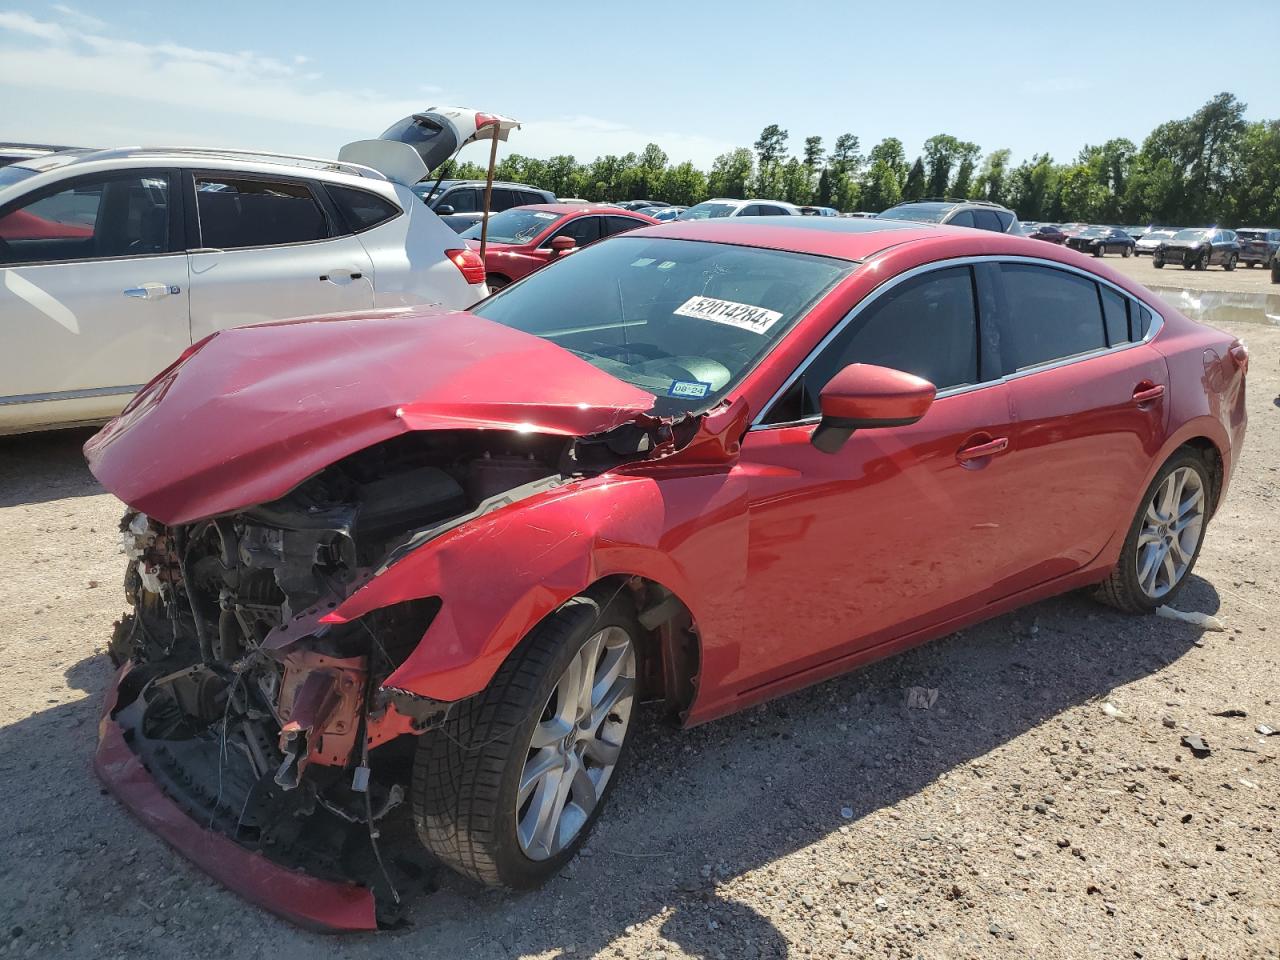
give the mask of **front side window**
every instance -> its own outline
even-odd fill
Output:
[[[545,247],[549,246],[550,242],[557,237],[568,236],[575,240],[578,247],[584,247],[601,238],[601,217],[595,216],[582,216],[573,219],[560,228],[541,245]]]
[[[169,251],[169,180],[166,174],[151,172],[83,178],[69,186],[12,208],[0,220],[0,262],[7,265],[152,255]]]
[[[820,392],[835,374],[849,364],[862,363],[898,369],[927,379],[940,390],[976,383],[979,378],[978,351],[978,323],[971,270],[967,267],[952,267],[913,277],[886,291],[854,318],[806,368],[769,413],[765,422],[785,423],[818,415]]]
[[[1008,373],[1105,348],[1107,344],[1104,322],[1096,286],[1093,281],[1069,272],[1045,267],[1006,263],[999,266],[1007,307],[1000,335],[1003,369]]]
[[[201,175],[195,178],[195,192],[202,247],[224,249],[287,244],[326,239],[329,235],[328,226],[322,209],[308,186],[302,183]]]
[[[479,212],[480,208],[478,195],[479,191],[471,187],[465,187],[447,191],[439,201],[439,206],[451,206],[454,213],[466,213]]]
[[[707,201],[697,204],[682,213],[678,219],[685,220],[698,220],[729,217],[733,215],[738,208],[738,204]]]
[[[656,396],[655,413],[669,415],[708,409],[735,386],[818,299],[856,266],[850,262],[803,254],[722,244],[627,235],[591,247],[531,275],[475,306],[473,313],[554,342],[599,368]]]

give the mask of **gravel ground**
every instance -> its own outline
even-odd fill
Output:
[[[419,878],[410,892],[412,926],[400,931],[335,939],[305,933],[273,918],[207,880],[103,795],[89,769],[101,692],[110,678],[104,644],[123,605],[115,527],[122,507],[88,475],[78,454],[85,432],[0,439],[0,651],[9,664],[0,707],[0,956],[101,958],[202,956],[269,957],[683,957],[1280,958],[1280,736],[1262,738],[1256,724],[1280,728],[1280,667],[1277,662],[1277,465],[1280,461],[1280,327],[1231,323],[1251,344],[1250,434],[1230,495],[1215,521],[1181,608],[1215,614],[1227,628],[1215,633],[1166,619],[1125,617],[1077,594],[1045,602],[745,714],[684,733],[642,721],[630,765],[588,848],[561,876],[531,894],[482,892],[446,872]],[[932,709],[906,709],[903,692],[915,685],[939,690]],[[1188,733],[1203,734],[1213,752],[1198,760],[1179,740]]]
[[[1154,269],[1150,256],[1124,258],[1117,255],[1109,255],[1104,258],[1105,264],[1150,287],[1181,287],[1191,290],[1235,292],[1250,292],[1280,297],[1280,285],[1270,284],[1270,271],[1258,267],[1250,268],[1240,264],[1235,271],[1228,272],[1216,265],[1205,271],[1186,270],[1179,266],[1166,266],[1160,270]]]

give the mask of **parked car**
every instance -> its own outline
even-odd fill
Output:
[[[1135,255],[1152,254],[1160,243],[1173,237],[1178,231],[1164,228],[1152,228],[1136,241],[1134,251]]]
[[[1153,229],[1151,226],[1130,225],[1119,228],[1136,241],[1140,239]]]
[[[799,209],[802,215],[809,216],[836,217],[840,215],[839,211],[834,208],[827,206],[820,206],[808,205],[806,206],[800,206]]]
[[[37,144],[0,142],[0,167],[28,160],[37,159],[58,152],[75,149],[83,149],[64,146]]]
[[[448,225],[458,234],[483,219],[485,180],[443,180],[438,183],[429,179],[414,186],[413,192]],[[492,191],[490,213],[498,213],[520,205],[559,202],[553,193],[529,185],[495,180]]]
[[[1095,226],[1064,237],[1065,243],[1069,248],[1088,253],[1096,257],[1101,257],[1108,253],[1118,253],[1126,258],[1132,255],[1135,244],[1134,239],[1122,229],[1115,227]]]
[[[646,199],[637,199],[639,200],[618,201],[614,205],[627,210],[641,210],[652,207],[665,207],[670,205],[664,202]]]
[[[787,202],[770,200],[717,198],[693,205],[680,214],[676,219],[683,221],[755,216],[800,215],[799,208]]]
[[[869,219],[878,217],[878,213],[865,211],[855,211],[853,212],[843,213],[839,214],[843,217],[865,219]]]
[[[208,333],[230,326],[301,315],[337,313],[393,305],[436,303],[462,308],[487,295],[482,261],[403,185],[368,167],[343,162],[210,149],[128,148],[57,153],[0,168],[0,333],[6,348],[0,355],[0,434],[102,421],[117,414],[139,387]]]
[[[642,211],[629,211],[610,206],[551,204],[540,204],[515,208],[490,216],[485,253],[486,281],[490,291],[495,291],[564,256],[612,235],[659,222]],[[471,248],[478,250],[482,225],[477,224],[460,234]]]
[[[982,201],[933,200],[902,202],[878,214],[880,219],[903,220],[975,228],[995,232],[1019,235],[1021,231],[1015,213],[999,205]]]
[[[658,224],[596,244],[508,287],[466,312],[322,319],[228,330],[197,344],[85,447],[94,476],[123,502],[130,605],[108,648],[120,671],[106,701],[96,765],[107,786],[179,850],[270,910],[315,927],[367,930],[376,924],[371,824],[403,795],[423,844],[442,862],[482,885],[526,887],[553,877],[580,849],[620,777],[641,702],[689,726],[724,716],[1051,595],[1093,586],[1103,601],[1136,614],[1175,604],[1192,573],[1206,528],[1227,494],[1244,439],[1246,347],[1231,335],[1185,318],[1140,285],[1045,242],[893,221],[796,218],[791,225],[743,218]],[[323,879],[295,869],[318,862]]]
[[[681,205],[671,205],[660,207],[651,207],[643,208],[641,212],[650,217],[661,222],[677,219],[688,207]]]
[[[1251,268],[1258,264],[1266,269],[1270,268],[1280,249],[1280,229],[1272,228],[1240,228],[1235,231],[1240,246],[1239,261]]]
[[[1046,223],[1035,224],[1030,230],[1023,224],[1024,235],[1031,238],[1061,245],[1066,242],[1067,236],[1057,225]]]
[[[1233,231],[1215,228],[1207,229],[1193,228],[1180,230],[1172,237],[1161,241],[1153,252],[1153,266],[1159,269],[1167,263],[1180,264],[1186,269],[1206,270],[1212,264],[1221,265],[1226,272],[1234,270],[1239,259],[1240,247]]]

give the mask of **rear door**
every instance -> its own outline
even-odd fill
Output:
[[[189,254],[192,334],[196,340],[215,330],[268,320],[369,309],[374,305],[373,263],[357,237],[350,234],[328,201],[308,179],[211,172],[187,173],[188,208],[196,211]]]
[[[1006,595],[1079,569],[1097,556],[1112,537],[1121,534],[1130,519],[1128,511],[1166,435],[1168,374],[1164,359],[1142,338],[1151,331],[1152,313],[1114,287],[1064,267],[1025,262],[983,265],[978,275],[991,286],[998,309],[999,351],[1016,423],[1007,468],[1019,491],[1002,508],[1013,572],[999,592]]]
[[[79,176],[25,196],[0,208],[0,388],[0,428],[59,423],[114,415],[137,389],[171,361],[190,343],[187,293],[188,267],[182,244],[174,173],[168,170],[142,169]]]
[[[754,647],[739,668],[738,683],[747,689],[951,618],[982,603],[992,584],[1004,578],[1008,546],[1003,517],[1012,489],[1006,468],[1010,425],[1007,389],[980,360],[980,320],[969,266],[929,270],[886,290],[829,336],[829,343],[802,369],[743,440],[740,468],[749,478],[748,622],[753,624]],[[915,425],[859,430],[833,455],[812,446],[819,392],[834,373],[855,362],[892,367],[926,377],[940,389],[932,408]]]

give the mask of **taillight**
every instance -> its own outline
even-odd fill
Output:
[[[468,284],[479,284],[485,282],[485,268],[484,263],[477,252],[469,248],[464,249],[452,249],[444,251],[446,255],[460,271]]]

